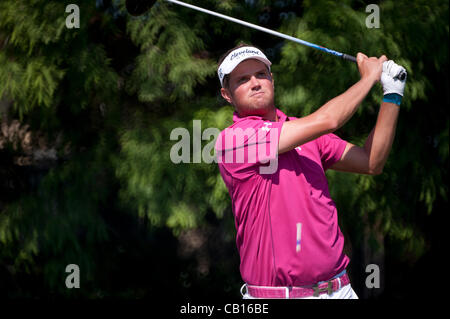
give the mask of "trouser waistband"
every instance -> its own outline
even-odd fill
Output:
[[[247,292],[251,297],[260,298],[279,299],[302,298],[314,296],[317,297],[321,294],[327,293],[329,295],[350,283],[348,275],[345,272],[342,276],[333,278],[333,279],[310,286],[304,287],[299,286],[287,287],[278,287],[259,286],[244,284],[241,289],[241,294],[243,288],[247,287]]]

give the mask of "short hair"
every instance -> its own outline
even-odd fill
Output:
[[[229,54],[233,51],[239,48],[244,47],[254,47],[258,49],[262,52],[264,50],[262,50],[258,47],[251,44],[247,44],[247,43],[241,41],[238,45],[232,48],[222,55],[219,59],[218,64],[218,69],[222,63]],[[223,79],[223,86],[224,88],[229,89],[229,74],[226,74]]]

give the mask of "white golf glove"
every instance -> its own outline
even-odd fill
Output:
[[[403,96],[404,89],[406,81],[407,75],[405,68],[397,64],[394,61],[390,60],[383,63],[383,69],[381,77],[381,82],[383,89],[383,95],[391,94],[394,93]],[[403,79],[400,79],[403,72],[404,74]]]

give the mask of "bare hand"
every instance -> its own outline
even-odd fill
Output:
[[[372,79],[374,83],[380,81],[381,76],[383,68],[383,62],[388,61],[387,57],[383,54],[380,58],[372,57],[368,57],[364,54],[359,52],[356,57],[359,71],[362,78],[367,78]]]

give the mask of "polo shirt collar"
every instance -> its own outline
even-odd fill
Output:
[[[256,120],[261,120],[262,118],[261,116],[253,115],[245,117],[239,117],[238,113],[235,111],[233,114],[233,122],[235,123],[244,119],[245,118],[252,118]],[[287,116],[281,111],[282,110],[276,109],[276,112],[278,119],[279,122],[283,122],[287,120]]]

